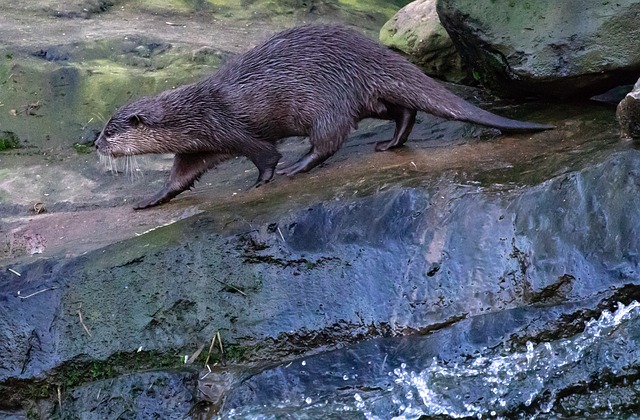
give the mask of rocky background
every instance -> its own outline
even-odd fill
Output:
[[[638,299],[640,156],[632,139],[638,136],[637,90],[630,92],[640,73],[636,2],[587,2],[579,10],[549,2],[416,1],[393,15],[406,1],[257,1],[235,2],[77,1],[28,3],[0,2],[0,215],[0,415],[9,418],[172,418],[284,416],[343,419],[345,403],[355,417],[399,415],[536,415],[540,417],[631,415],[638,406],[638,326],[613,329],[610,339],[560,381],[549,380],[528,399],[515,396],[472,412],[421,406],[414,412],[394,402],[365,409],[354,395],[374,394],[367,401],[380,401],[389,382],[387,371],[407,362],[417,370],[435,358],[453,366],[477,354],[552,346],[592,333],[588,323]],[[314,171],[249,191],[256,169],[242,158],[226,162],[168,205],[136,213],[130,208],[136,200],[160,188],[172,161],[170,155],[124,162],[117,171],[100,165],[91,143],[112,111],[129,100],[195,80],[281,28],[309,22],[333,22],[354,26],[403,53],[435,77],[475,87],[450,86],[475,104],[509,117],[555,124],[557,130],[516,136],[421,114],[407,147],[394,152],[374,153],[373,144],[394,134],[390,122],[365,121],[336,156]],[[279,147],[289,162],[308,147],[302,139],[288,139]],[[319,397],[338,400],[349,397],[340,407],[313,404]],[[372,362],[382,366],[379,376],[363,370]],[[622,85],[596,102],[588,98]]]

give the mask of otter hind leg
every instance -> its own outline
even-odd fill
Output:
[[[331,155],[324,156],[319,153],[313,148],[302,158],[296,162],[290,165],[280,169],[276,171],[278,175],[282,175],[291,176],[297,173],[302,172],[306,172],[310,170],[327,159]]]
[[[258,187],[267,183],[272,179],[275,173],[275,169],[281,157],[281,155],[274,144],[264,141],[254,141],[251,146],[243,145],[243,154],[254,163],[259,172],[258,178],[253,187]]]
[[[209,152],[209,153],[175,154],[173,165],[169,177],[162,190],[150,197],[138,203],[133,209],[139,210],[159,205],[167,202],[182,192],[191,188],[201,175],[219,163],[232,157],[234,155]]]
[[[394,120],[396,124],[394,135],[392,139],[388,141],[376,142],[375,151],[385,151],[394,148],[401,147],[407,140],[415,122],[417,111],[413,109],[402,107],[402,106],[385,102],[385,112],[379,114],[375,117],[383,119]]]
[[[318,124],[310,131],[309,138],[312,145],[310,150],[306,155],[296,162],[277,171],[277,175],[282,175],[291,176],[300,172],[307,172],[323,162],[333,155],[342,145],[346,139],[352,125],[347,121],[342,121],[342,123],[331,122],[333,128],[327,132],[316,127],[326,127],[330,124]]]

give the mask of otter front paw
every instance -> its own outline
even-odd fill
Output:
[[[161,202],[156,199],[152,198],[146,199],[137,203],[133,208],[135,210],[140,210],[152,207],[161,204]]]
[[[140,210],[156,206],[167,202],[171,200],[176,194],[168,194],[163,191],[152,196],[137,203],[133,208],[135,210]]]

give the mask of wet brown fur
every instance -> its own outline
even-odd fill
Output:
[[[513,131],[532,131],[549,129],[553,126],[510,120],[485,111],[467,102],[450,92],[402,57],[354,30],[335,26],[303,26],[284,31],[225,65],[216,73],[200,82],[164,92],[154,97],[143,98],[119,109],[107,124],[96,143],[99,152],[113,157],[150,153],[175,153],[173,168],[165,187],[154,196],[139,203],[136,208],[144,208],[164,203],[192,186],[203,173],[223,160],[236,156],[247,156],[260,171],[256,186],[270,181],[281,156],[275,145],[279,139],[291,136],[309,136],[312,147],[308,154],[294,164],[279,170],[278,174],[290,175],[310,170],[334,154],[342,145],[350,131],[361,119],[369,117],[395,120],[396,129],[393,139],[376,145],[378,151],[401,146],[407,139],[419,110],[450,119],[462,120]]]

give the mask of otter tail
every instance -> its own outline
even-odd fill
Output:
[[[413,87],[406,83],[399,83],[394,86],[397,90],[389,95],[389,101],[405,107],[424,111],[443,118],[469,122],[513,132],[538,131],[554,129],[553,125],[542,124],[515,120],[499,116],[475,106],[451,92],[434,80],[420,72],[419,74],[414,74],[414,78],[418,79]],[[416,87],[421,85],[422,89]]]

